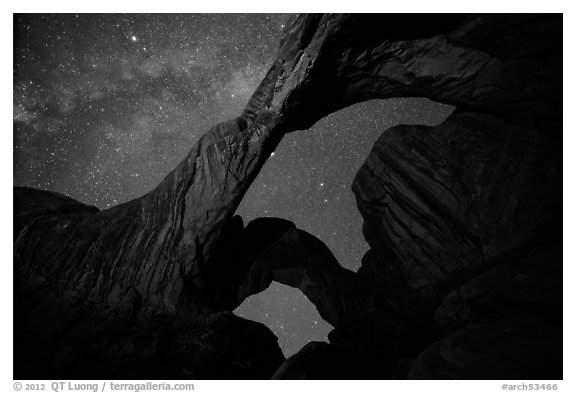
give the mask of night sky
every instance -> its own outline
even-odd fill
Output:
[[[139,196],[152,189],[182,158],[203,133],[219,122],[238,116],[273,60],[287,16],[282,14],[92,15],[67,14],[52,16],[15,16],[13,112],[14,138],[14,186],[28,186],[60,192],[85,203],[104,209]],[[379,135],[389,127],[398,124],[437,124],[450,113],[451,107],[420,99],[397,99],[365,102],[346,109],[321,120],[312,129],[287,135],[265,166],[243,201],[238,212],[246,222],[260,216],[284,217],[325,242],[343,266],[356,271],[368,247],[361,234],[362,222],[351,189],[352,180]],[[236,311],[238,315],[265,323],[277,335],[285,355],[293,354],[310,340],[325,340],[332,327],[321,319],[315,308],[298,290],[274,283],[269,289],[246,300]]]

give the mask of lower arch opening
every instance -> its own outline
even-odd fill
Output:
[[[321,341],[328,342],[328,334],[333,328],[329,323],[323,320],[315,306],[310,301],[300,290],[273,281],[266,290],[250,296],[238,307],[234,311],[234,315],[265,324],[277,336],[280,347],[287,358],[300,350],[303,346],[312,341]]]

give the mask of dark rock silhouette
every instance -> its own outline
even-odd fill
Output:
[[[243,281],[238,290],[237,296],[240,301],[253,294],[263,291],[274,281],[299,289],[315,304],[322,318],[334,326],[338,326],[361,311],[365,312],[372,306],[373,300],[370,292],[364,290],[355,273],[340,266],[335,258],[326,246],[319,240],[306,232],[293,227],[265,249],[253,262],[247,272]]]
[[[451,101],[458,109],[437,127],[400,126],[387,130],[379,139],[355,178],[353,190],[365,221],[364,234],[372,249],[366,256],[358,274],[380,287],[379,295],[394,302],[415,330],[416,349],[446,332],[462,328],[430,348],[419,357],[409,376],[416,378],[561,378],[562,320],[562,170],[561,156],[562,138],[561,80],[554,74],[560,67],[561,50],[552,36],[560,36],[554,17],[472,17],[456,31],[446,36],[448,45],[474,47],[489,57],[475,75],[481,79],[464,100]],[[464,73],[474,68],[464,67],[458,70]]]
[[[277,370],[271,379],[283,379],[287,380],[302,379],[340,379],[350,374],[348,370],[344,368],[342,359],[339,358],[339,353],[334,350],[331,345],[324,342],[308,342],[298,353],[291,357]]]
[[[150,194],[103,211],[55,193],[15,187],[14,257],[15,291],[15,379],[118,378],[398,378],[561,378],[562,234],[562,18],[557,15],[439,16],[435,15],[302,15],[289,22],[275,61],[240,117],[211,128],[174,170]],[[365,222],[363,230],[370,247],[357,274],[342,268],[321,241],[280,219],[258,219],[246,225],[234,213],[247,189],[285,133],[305,129],[323,117],[346,106],[372,98],[421,96],[456,106],[455,112],[438,127],[400,126],[383,132],[352,185]],[[273,279],[301,289],[334,327],[328,344],[310,344],[278,369],[284,359],[271,332],[262,325],[236,317],[229,312],[250,295],[266,288]],[[316,364],[327,358],[340,360],[334,370]]]

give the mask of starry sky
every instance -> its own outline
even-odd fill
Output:
[[[60,192],[85,203],[104,209],[139,196],[153,188],[186,154],[199,137],[215,124],[238,116],[271,64],[288,14],[167,14],[61,14],[57,15],[14,15],[13,134],[14,186],[28,186]],[[343,266],[356,271],[368,247],[361,234],[362,221],[351,190],[352,179],[380,134],[395,124],[438,124],[452,111],[452,107],[417,98],[404,98],[360,103],[326,117],[308,130],[287,135],[269,160],[243,200],[238,210],[245,222],[263,216],[286,218],[325,242]],[[248,299],[234,312],[238,315],[264,323],[277,335],[284,355],[292,355],[310,340],[325,340],[332,327],[321,319],[314,306],[297,290],[273,283],[267,290]]]

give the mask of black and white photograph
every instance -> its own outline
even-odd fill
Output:
[[[12,135],[12,170],[12,220],[4,219],[13,271],[6,278],[12,305],[12,378],[6,389],[61,391],[98,391],[130,390],[115,380],[141,383],[140,391],[158,391],[152,385],[180,381],[180,391],[211,391],[203,380],[383,380],[373,391],[387,391],[386,380],[494,380],[492,392],[510,390],[562,391],[565,372],[563,185],[564,16],[561,12],[427,13],[388,13],[383,3],[373,12],[302,13],[284,12],[97,12],[13,12]],[[262,389],[272,392],[278,382],[271,382]]]

